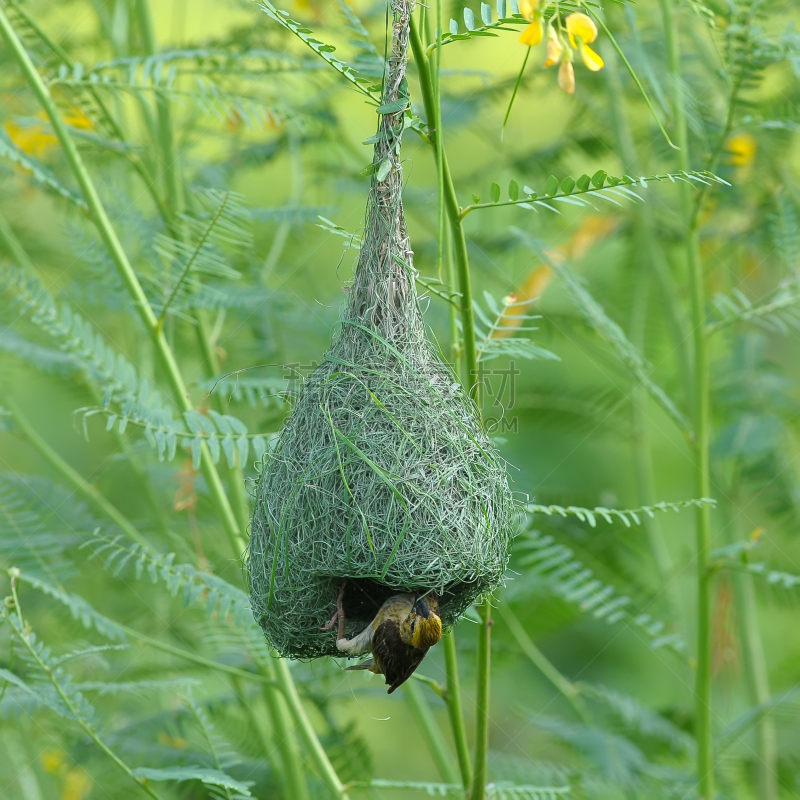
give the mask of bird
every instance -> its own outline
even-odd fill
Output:
[[[337,600],[337,611],[327,625],[320,630],[330,630],[338,622],[337,648],[348,656],[357,656],[369,653],[373,657],[359,664],[347,667],[347,670],[368,670],[375,674],[383,674],[390,695],[409,678],[421,663],[430,648],[440,641],[442,634],[442,626],[438,598],[435,593],[398,593],[387,598],[370,624],[359,634],[349,639],[344,637],[345,618],[343,604],[346,580],[340,588]]]

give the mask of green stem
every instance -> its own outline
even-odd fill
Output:
[[[471,800],[483,800],[488,778],[489,721],[491,649],[491,628],[493,624],[490,599],[485,597],[483,604],[477,608],[481,621],[478,631],[476,666],[476,711],[474,771],[469,796]]]
[[[751,702],[755,706],[767,708],[771,695],[767,661],[759,629],[757,603],[754,588],[754,576],[746,571],[732,570],[731,580],[733,585],[737,622],[742,649],[743,661]],[[777,774],[778,748],[774,718],[767,711],[759,716],[757,723],[757,737],[758,757],[755,764],[759,800],[776,800],[779,796]],[[726,502],[720,505],[726,516],[723,532],[726,544],[733,544],[741,540],[741,535],[749,535],[751,531],[738,531],[733,519],[731,504]],[[733,504],[739,508],[734,489],[727,492],[728,496],[734,495]],[[735,479],[731,482],[735,485],[739,482]]]
[[[442,130],[428,128],[437,156],[437,168],[441,170],[444,193],[444,204],[452,232],[461,300],[460,309],[465,370],[464,379],[468,391],[480,409],[482,396],[478,365],[471,282],[466,241],[463,226],[463,216],[458,201],[444,147],[437,144],[442,134]],[[476,684],[476,733],[474,767],[469,795],[472,800],[484,800],[488,772],[489,716],[491,634],[491,606],[487,597],[478,610],[481,620],[478,634]],[[413,16],[410,20],[410,42],[418,72],[421,91],[427,119],[435,122],[439,117],[430,67]]]
[[[464,378],[469,391],[480,407],[480,384],[479,380],[472,294],[467,247],[463,226],[462,211],[459,205],[451,175],[446,153],[442,147],[441,164],[436,166],[442,170],[445,208],[450,224],[454,247],[457,273],[461,298],[460,312],[462,324],[462,337],[466,372]],[[435,96],[430,67],[418,31],[416,23],[412,16],[410,20],[410,42],[416,65],[427,119],[431,121],[437,119]],[[429,137],[438,155],[437,139],[441,132],[429,127]]]
[[[95,186],[46,86],[10,23],[4,10],[0,6],[0,30],[12,53],[49,118],[55,134],[58,138],[68,162],[80,186],[94,222],[112,258],[161,360],[173,391],[174,399],[182,411],[190,411],[193,407],[175,357],[158,323],[144,291],[106,212]],[[212,499],[232,549],[238,557],[246,547],[218,472],[205,442],[201,449],[201,467]]]
[[[137,529],[94,485],[90,483],[59,455],[43,437],[37,432],[16,402],[9,396],[4,396],[3,403],[10,412],[17,427],[29,442],[62,478],[99,513],[110,520],[131,539],[139,544],[150,546],[147,540]]]
[[[459,784],[459,774],[453,764],[453,758],[442,734],[441,730],[425,697],[418,681],[407,681],[404,685],[404,691],[418,726],[424,734],[428,749],[438,769],[440,776],[445,783],[452,784]]]
[[[693,368],[694,376],[694,480],[696,497],[710,497],[710,410],[708,348],[705,333],[705,296],[697,226],[689,186],[681,183],[681,210],[685,226],[685,240],[691,299],[691,313],[694,360]],[[697,628],[697,670],[695,684],[695,705],[697,749],[697,780],[701,800],[714,800],[714,762],[711,717],[712,616],[712,577],[709,568],[709,553],[711,545],[710,506],[703,504],[696,512]],[[661,0],[666,39],[676,137],[680,150],[678,158],[681,169],[690,171],[690,158],[684,92],[681,70],[678,16],[673,0]]]
[[[591,721],[589,712],[580,694],[580,689],[560,673],[557,669],[536,646],[508,604],[500,607],[500,616],[506,624],[521,650],[531,662],[553,686],[567,701],[581,720],[588,725]]]
[[[458,667],[455,635],[452,631],[443,638],[442,643],[444,654],[447,685],[445,698],[463,786],[468,789],[472,782],[472,768],[462,707],[460,681]]]
[[[185,209],[185,198],[181,173],[181,165],[175,150],[171,109],[168,96],[160,91],[157,95],[158,123],[158,138],[167,185],[167,194],[170,204],[164,207],[164,220],[172,235],[181,241],[185,241],[185,233],[178,214]],[[250,506],[246,491],[242,465],[235,465],[228,469],[228,487],[233,499],[232,508],[239,530],[246,531],[250,520]],[[196,335],[203,359],[204,372],[207,378],[216,377],[220,371],[220,362],[210,342],[207,317],[202,309],[196,309],[193,313]],[[142,42],[145,54],[151,56],[157,54],[157,44],[149,0],[137,0],[137,12]],[[224,413],[222,398],[218,395],[214,395],[212,402],[219,413]],[[188,262],[173,290],[173,295],[191,268]],[[162,310],[159,321],[162,325],[166,310],[173,298],[171,294]],[[217,210],[217,216],[222,215],[226,202]],[[199,253],[203,240],[195,247],[195,253]]]
[[[84,721],[81,709],[77,708],[70,697],[64,692],[51,667],[40,657],[40,649],[34,646],[30,641],[30,633],[23,620],[22,611],[16,588],[16,576],[12,574],[11,579],[11,590],[15,609],[20,626],[19,628],[10,615],[6,613],[6,618],[9,622],[17,638],[24,644],[32,659],[47,676],[65,706],[69,711],[73,718],[95,744],[142,790],[155,800],[162,800],[161,796],[157,793],[142,779],[135,776],[132,769],[113,751],[105,743],[97,734],[92,727]]]
[[[339,778],[319,740],[304,709],[295,684],[291,676],[286,660],[282,658],[275,658],[274,663],[276,679],[278,685],[288,706],[290,714],[295,724],[315,766],[319,776],[335,797],[340,798],[348,798],[348,792],[346,787]]]
[[[172,220],[184,206],[183,184],[180,178],[180,169],[175,149],[170,110],[168,97],[162,92],[156,92],[156,102],[162,165],[162,171],[165,179],[168,211]],[[146,55],[155,55],[157,51],[155,35],[149,0],[137,0],[136,7],[143,47]]]
[[[309,796],[300,752],[285,700],[278,686],[273,663],[268,658],[260,663],[267,676],[276,684],[264,686],[264,697],[274,730],[275,738],[282,761],[287,800],[306,800]]]

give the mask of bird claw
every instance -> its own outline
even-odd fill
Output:
[[[344,613],[343,602],[344,592],[347,582],[346,578],[342,583],[337,596],[337,610],[329,622],[324,626],[320,626],[320,631],[328,631],[332,629],[337,622],[339,623],[337,641],[342,640],[344,636]]]
[[[337,611],[334,614],[330,621],[325,625],[319,628],[320,631],[327,631],[331,630],[338,620],[339,616],[339,612],[337,607]]]

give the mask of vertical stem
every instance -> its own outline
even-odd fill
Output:
[[[461,692],[458,668],[455,634],[451,632],[442,639],[447,680],[446,695],[447,708],[463,786],[468,790],[472,781],[472,770],[461,699]]]
[[[453,759],[430,707],[418,682],[414,680],[409,680],[404,684],[403,688],[416,721],[423,733],[430,753],[444,782],[457,785],[459,781],[459,775],[453,765]]]
[[[165,222],[175,236],[183,241],[184,233],[178,214],[185,209],[185,199],[181,174],[181,166],[175,148],[171,110],[169,100],[166,94],[158,92],[156,96],[158,124],[158,135],[162,164],[167,190],[167,199]],[[243,465],[235,465],[228,469],[228,487],[233,500],[232,509],[240,531],[246,531],[249,522],[250,510],[243,474]],[[206,315],[202,309],[196,309],[193,313],[196,336],[201,353],[206,377],[215,378],[220,372],[219,360],[210,343]],[[137,0],[136,4],[142,43],[146,54],[151,56],[157,54],[157,43],[150,6],[150,0]],[[221,397],[215,394],[211,400],[219,413],[225,413]]]
[[[697,780],[701,800],[714,800],[714,765],[711,718],[712,600],[712,583],[708,560],[711,543],[710,507],[705,504],[696,510],[697,622],[697,670],[695,684],[695,704],[697,751]],[[681,209],[685,226],[685,240],[691,299],[692,334],[694,355],[693,373],[694,385],[694,480],[696,497],[710,496],[709,451],[710,413],[707,339],[705,335],[705,296],[698,233],[689,186],[681,184]],[[671,80],[673,111],[680,169],[691,169],[683,83],[681,73],[678,13],[672,0],[661,0],[667,47],[668,65]]]
[[[410,41],[416,64],[431,138],[436,150],[437,168],[441,171],[445,208],[450,224],[455,250],[456,268],[461,296],[460,315],[461,315],[466,387],[480,409],[482,394],[478,366],[471,282],[467,248],[462,216],[444,148],[438,144],[442,131],[435,129],[439,117],[430,68],[413,16],[410,20]],[[481,621],[478,633],[476,683],[476,733],[474,767],[470,791],[470,800],[484,800],[488,772],[489,690],[492,618],[489,597],[477,608]],[[430,122],[434,122],[434,129],[430,129]]]
[[[489,722],[491,636],[492,621],[490,599],[486,598],[478,610],[481,620],[478,632],[477,653],[475,750],[473,779],[469,796],[471,800],[483,800],[488,776]]]
[[[184,207],[183,185],[180,177],[179,166],[175,150],[168,97],[162,92],[156,92],[156,103],[161,154],[161,166],[165,181],[168,211],[172,218]],[[143,47],[147,55],[155,55],[157,51],[155,32],[151,13],[149,0],[137,0],[136,8]]]
[[[731,570],[731,578],[733,587],[739,637],[741,642],[745,675],[751,702],[755,706],[765,706],[771,697],[767,662],[759,629],[756,598],[753,585],[754,577],[745,571]],[[759,800],[777,800],[779,793],[777,774],[778,750],[774,719],[770,712],[766,711],[760,715],[757,724],[757,739],[758,755],[755,766]],[[733,495],[733,501],[721,504],[721,511],[726,514],[722,531],[726,544],[733,544],[741,540],[742,534],[747,535],[750,531],[738,531],[731,514],[739,505],[735,487],[738,482],[738,470],[735,470],[734,487],[727,492],[729,497]]]
[[[460,208],[451,175],[446,153],[442,147],[441,158],[441,167],[444,192],[444,206],[450,225],[454,245],[456,269],[461,297],[460,313],[462,324],[462,338],[466,373],[464,377],[465,383],[470,394],[480,406],[480,385],[478,369],[472,292],[467,248]],[[410,23],[410,43],[419,75],[420,86],[427,118],[429,122],[437,120],[436,103],[430,68],[418,31],[415,20],[411,16]],[[429,126],[429,137],[436,150],[437,131]]]
[[[756,599],[753,586],[753,575],[736,571],[733,575],[735,598],[738,609],[739,629],[741,639],[745,669],[751,701],[755,706],[764,706],[771,699],[767,662],[759,630]],[[774,719],[768,710],[760,716],[757,727],[758,757],[756,761],[756,770],[758,791],[757,796],[762,800],[776,800],[779,795],[777,774],[778,756],[778,745]]]
[[[295,684],[291,676],[286,660],[282,658],[275,658],[274,663],[276,681],[288,706],[289,711],[321,779],[336,798],[346,798],[348,794],[346,786],[342,783],[321,744],[304,709]]]
[[[263,687],[264,697],[273,727],[277,747],[281,757],[287,800],[306,800],[309,796],[299,749],[285,701],[280,690],[276,684],[268,684]],[[268,658],[258,663],[269,680],[276,681],[274,665]],[[265,755],[270,751],[264,748]]]

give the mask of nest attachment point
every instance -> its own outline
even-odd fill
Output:
[[[282,656],[309,658],[336,654],[336,631],[319,631],[336,610],[337,592],[344,578],[350,579],[345,596],[346,636],[353,636],[369,624],[385,598],[399,591],[437,591],[445,626],[452,625],[471,603],[500,584],[506,567],[514,510],[504,463],[486,436],[476,404],[467,396],[434,345],[427,339],[415,288],[414,271],[401,200],[400,137],[402,133],[409,6],[407,0],[393,0],[392,50],[384,86],[384,103],[396,110],[381,116],[375,148],[373,176],[366,217],[364,242],[336,337],[319,367],[303,382],[287,422],[265,457],[257,486],[247,563],[253,612],[268,639]]]

